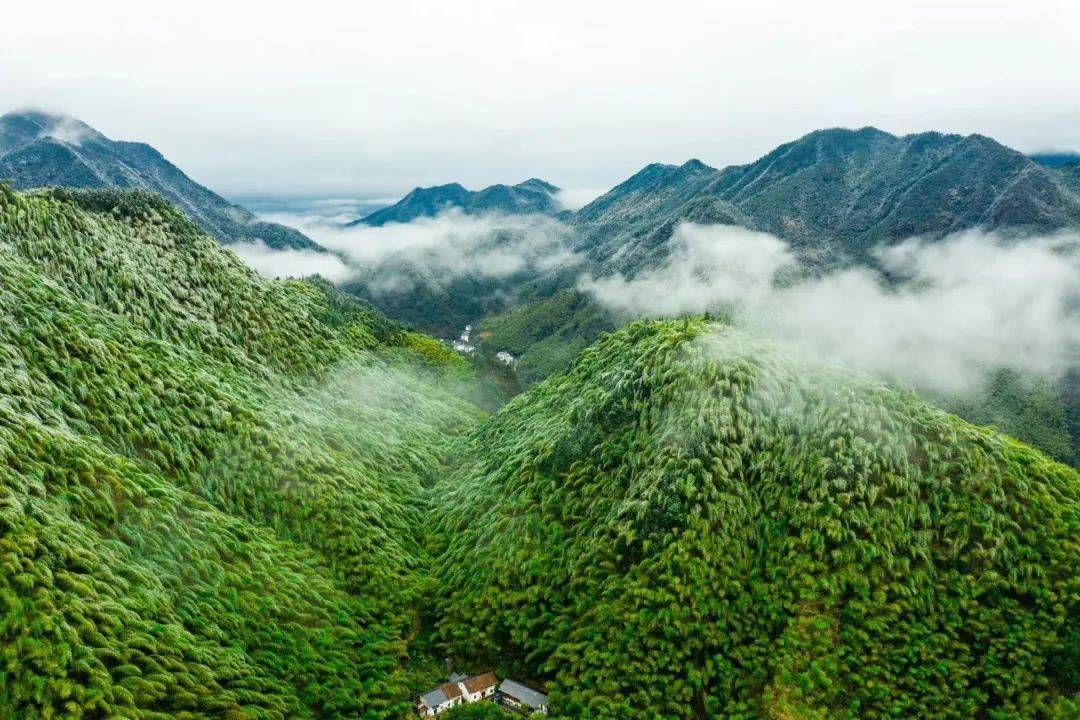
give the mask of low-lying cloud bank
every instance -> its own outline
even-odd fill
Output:
[[[294,249],[273,249],[260,240],[249,243],[237,243],[229,246],[244,262],[257,272],[265,276],[274,278],[291,277],[303,277],[318,274],[335,283],[344,281],[353,274],[353,270],[339,257],[333,254]]]
[[[964,232],[933,243],[916,239],[878,251],[877,259],[886,274],[867,268],[848,269],[811,277],[800,276],[798,263],[788,244],[773,236],[735,227],[682,224],[673,234],[671,255],[662,267],[632,278],[584,276],[578,285],[608,307],[632,316],[676,315],[721,309],[733,312],[739,324],[794,344],[823,361],[953,394],[969,390],[985,379],[987,371],[1003,367],[1047,377],[1058,377],[1080,360],[1080,236],[1067,234],[1009,242],[981,232]]]
[[[379,227],[361,225],[346,227],[335,217],[266,215],[266,219],[294,226],[332,252],[322,265],[293,251],[277,251],[278,257],[272,257],[265,247],[233,247],[255,269],[266,274],[281,275],[281,269],[295,263],[294,271],[285,273],[302,277],[312,267],[336,283],[361,278],[373,283],[375,289],[385,291],[401,289],[419,277],[433,277],[444,281],[465,275],[487,278],[503,278],[525,271],[541,272],[555,267],[576,263],[576,258],[569,249],[570,229],[556,220],[540,215],[466,214],[455,208],[434,217],[420,218],[409,223],[392,223]]]

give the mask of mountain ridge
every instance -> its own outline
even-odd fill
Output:
[[[468,213],[495,212],[514,214],[540,213],[551,214],[559,210],[559,204],[556,198],[559,188],[538,178],[531,178],[516,185],[495,184],[473,192],[456,182],[437,186],[414,188],[395,204],[348,223],[347,226],[367,225],[380,226],[389,223],[405,223],[424,217],[432,217],[448,209],[456,208]]]
[[[873,247],[917,235],[933,238],[964,229],[977,228],[1015,233],[1049,232],[1068,227],[1080,227],[1080,198],[1065,175],[1044,166],[986,136],[947,134],[934,131],[898,136],[870,127],[853,130],[841,128],[818,130],[779,146],[754,162],[717,169],[693,159],[679,166],[652,164],[570,216],[583,235],[578,248],[600,263],[633,273],[664,256],[671,229],[680,221],[735,224],[777,235],[812,262],[829,264],[855,258],[865,261]]]
[[[273,248],[290,248],[324,252],[322,247],[295,229],[259,220],[253,213],[229,201],[193,180],[150,145],[141,142],[115,141],[74,117],[35,110],[23,110],[0,115],[0,180],[7,180],[17,189],[51,186],[79,188],[112,187],[144,189],[159,193],[189,215],[200,227],[223,243],[260,241]]]

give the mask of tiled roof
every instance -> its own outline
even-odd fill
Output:
[[[462,691],[457,683],[445,683],[430,691],[419,696],[420,700],[428,707],[433,709],[446,702],[462,696]]]
[[[504,679],[498,688],[500,692],[519,701],[528,707],[534,709],[546,704],[548,699],[546,695],[533,689],[511,680]]]
[[[468,693],[475,693],[497,685],[498,681],[493,672],[487,672],[482,674],[470,677],[462,681]]]
[[[446,702],[448,699],[446,695],[441,688],[437,688],[420,695],[420,701],[429,708],[433,709]]]

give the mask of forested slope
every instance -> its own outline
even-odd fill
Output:
[[[111,191],[17,193],[0,188],[0,718],[393,718],[409,713],[409,692],[439,672],[436,652],[448,651],[462,668],[490,668],[549,688],[555,714],[568,718],[1072,718],[1080,689],[1080,480],[1075,472],[1004,436],[965,423],[907,394],[804,364],[765,344],[703,320],[636,323],[585,350],[567,374],[542,382],[485,421],[458,393],[470,384],[469,365],[439,343],[401,327],[323,282],[262,280],[156,195]],[[569,297],[547,315],[596,323]]]
[[[322,283],[262,280],[156,195],[107,191],[18,194],[0,186],[0,598],[0,717],[397,717],[409,703],[402,674],[426,557],[419,533],[428,485],[450,439],[474,423],[478,412],[438,385],[462,380],[462,363],[429,339],[408,332]]]
[[[439,488],[439,633],[453,656],[547,684],[555,716],[569,718],[1072,718],[1080,709],[1080,476],[1004,435],[965,423],[910,395],[803,363],[721,326],[698,321],[635,323],[585,350],[568,373],[539,384],[477,429],[456,457],[459,470]]]

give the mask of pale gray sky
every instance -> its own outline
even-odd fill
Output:
[[[928,129],[990,135],[1021,150],[1080,147],[1080,3],[1063,0],[1000,2],[697,2],[455,0],[374,2],[189,0],[178,2],[54,0],[5,6],[0,27],[0,112],[28,105],[74,114],[113,138],[149,141],[201,182],[229,194],[396,194],[411,187],[458,180],[471,187],[538,176],[568,188],[607,188],[649,162],[681,162],[693,156],[715,166],[751,161],[776,145],[821,127],[874,125],[897,134]]]

